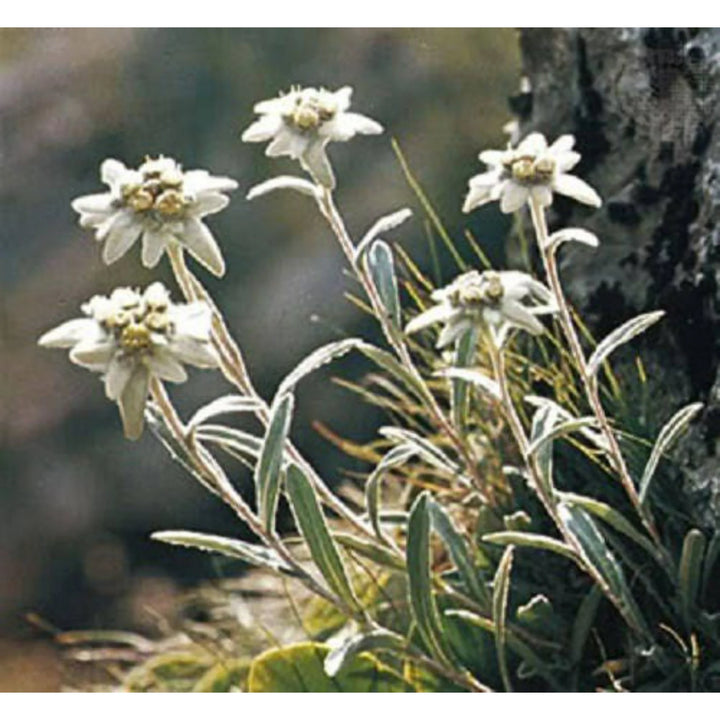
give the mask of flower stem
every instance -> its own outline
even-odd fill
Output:
[[[187,302],[202,300],[212,309],[212,341],[220,359],[220,368],[227,379],[244,395],[257,401],[257,407],[254,413],[265,429],[270,423],[270,409],[268,404],[258,393],[252,383],[242,354],[239,347],[232,337],[221,313],[208,292],[187,266],[181,246],[177,245],[168,249],[173,272]],[[365,535],[375,538],[372,529],[364,524],[327,486],[317,472],[289,439],[287,447],[289,455],[311,481],[324,504]]]
[[[544,208],[535,200],[531,199],[530,208],[539,248],[548,282],[559,309],[561,327],[568,343],[589,404],[596,418],[607,443],[607,451],[629,499],[636,510],[646,529],[657,545],[661,545],[660,539],[651,517],[643,506],[628,469],[626,463],[599,396],[597,382],[588,369],[588,364],[572,319],[571,311],[560,280],[555,254],[548,246],[548,232]]]
[[[424,381],[413,361],[408,348],[397,329],[391,322],[373,281],[362,264],[358,262],[355,256],[355,246],[347,230],[342,217],[335,204],[332,192],[324,187],[317,200],[319,209],[329,224],[350,266],[370,301],[373,310],[387,340],[402,364],[423,390],[423,399],[427,409],[439,428],[453,444],[472,476],[475,488],[484,501],[488,501],[488,488],[478,472],[477,465],[466,445],[440,407],[435,397]]]
[[[357,614],[354,610],[350,609],[344,601],[337,597],[314,579],[291,554],[276,534],[267,530],[242,497],[233,487],[218,464],[210,462],[198,443],[190,439],[161,381],[153,377],[150,384],[151,395],[175,441],[181,446],[194,465],[196,470],[203,479],[206,486],[222,499],[265,545],[273,549],[292,570],[299,580],[311,591],[334,605],[343,613],[353,616]]]

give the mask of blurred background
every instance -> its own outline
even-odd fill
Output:
[[[377,217],[404,206],[415,209],[415,217],[393,235],[426,271],[432,266],[423,214],[403,175],[389,139],[395,137],[453,238],[470,229],[490,255],[499,261],[506,225],[493,207],[466,217],[460,211],[468,178],[479,172],[478,150],[504,144],[503,126],[510,118],[507,100],[519,86],[518,40],[512,30],[443,29],[255,30],[151,30],[145,29],[11,30],[0,31],[0,690],[54,690],[62,677],[55,648],[37,624],[64,629],[116,628],[152,632],[161,616],[172,614],[173,599],[180,588],[238,571],[204,554],[170,548],[148,540],[154,529],[182,528],[238,535],[233,516],[173,463],[149,432],[135,444],[124,441],[116,407],[105,400],[98,377],[69,363],[66,352],[39,350],[35,341],[46,330],[78,314],[82,301],[120,285],[147,285],[159,276],[172,287],[165,262],[155,274],[141,268],[137,247],[116,264],[105,268],[91,234],[79,228],[69,202],[79,195],[102,191],[98,164],[109,156],[136,167],[146,154],[175,156],[187,170],[198,167],[235,178],[241,185],[228,209],[208,221],[223,247],[229,273],[220,283],[198,268],[240,342],[258,390],[270,398],[279,380],[313,348],[349,333],[374,338],[375,329],[342,294],[355,288],[344,276],[340,251],[311,201],[288,192],[245,203],[245,190],[274,174],[301,172],[290,161],[265,158],[262,145],[242,145],[238,135],[253,120],[252,105],[294,85],[353,86],[353,109],[382,122],[387,133],[329,147],[339,181],[337,200],[353,235],[358,238]],[[331,381],[334,375],[359,379],[365,367],[350,359],[303,381],[292,435],[330,484],[365,467],[340,453],[311,427],[318,420],[336,433],[362,442],[372,438],[383,416]],[[218,373],[192,371],[189,383],[171,388],[172,397],[186,414],[228,389]],[[451,265],[440,251],[443,283],[452,279]],[[244,488],[250,477],[240,474],[233,479]]]

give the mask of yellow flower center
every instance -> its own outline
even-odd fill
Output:
[[[141,213],[154,211],[163,216],[170,217],[176,216],[182,213],[188,203],[183,191],[183,173],[179,167],[166,167],[167,161],[162,158],[155,160],[147,158],[141,169],[142,179],[140,183],[128,184],[122,188],[122,194],[125,204],[136,212]]]
[[[290,114],[286,116],[286,120],[296,128],[302,131],[309,131],[317,128],[325,122],[332,119],[335,115],[337,111],[335,104],[331,97],[324,97],[318,94],[311,95],[305,94],[306,95],[299,94],[295,100],[295,107]]]
[[[510,166],[510,171],[513,179],[522,185],[543,184],[548,183],[552,178],[555,168],[555,163],[553,159],[547,156],[539,158],[535,158],[531,156],[522,156],[511,161]]]
[[[120,334],[119,341],[122,348],[130,352],[136,352],[150,348],[152,344],[150,330],[145,324],[133,322],[124,327]]]

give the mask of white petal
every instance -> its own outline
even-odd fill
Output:
[[[557,138],[553,144],[549,147],[549,153],[555,155],[569,151],[573,149],[575,142],[574,136],[570,134],[566,134]]]
[[[334,93],[334,99],[337,104],[338,109],[341,113],[349,108],[353,91],[352,87],[346,86],[341,88]]]
[[[115,343],[109,338],[103,338],[102,340],[94,342],[81,342],[71,350],[69,356],[72,362],[94,371],[99,371],[104,372],[116,351]]]
[[[141,256],[142,264],[148,268],[154,268],[159,262],[164,252],[170,244],[176,242],[175,237],[169,232],[163,228],[146,229],[142,238],[142,251]]]
[[[506,152],[498,150],[485,150],[480,153],[479,158],[481,161],[490,166],[495,166],[502,165]]]
[[[184,173],[183,180],[183,190],[189,194],[197,196],[206,192],[214,193],[223,192],[229,192],[238,188],[238,182],[231,178],[222,176],[213,176],[204,170],[191,170]]]
[[[177,383],[185,382],[188,376],[181,363],[165,350],[164,352],[157,352],[153,355],[147,358],[147,365],[151,373],[161,379]]]
[[[265,150],[265,154],[270,157],[279,157],[284,155],[288,155],[294,159],[298,159],[306,150],[311,139],[309,136],[302,135],[290,128],[283,126]]]
[[[225,264],[220,250],[210,230],[199,220],[191,217],[186,219],[181,233],[178,238],[195,258],[215,275],[219,277],[223,276],[225,272]]]
[[[87,340],[92,341],[102,336],[102,330],[96,321],[91,318],[79,318],[68,321],[49,331],[42,335],[38,341],[39,346],[50,348],[68,348]]]
[[[509,180],[506,184],[502,193],[500,208],[503,213],[511,213],[522,207],[528,199],[529,193],[527,188]]]
[[[104,214],[113,210],[112,204],[113,198],[112,193],[107,192],[79,197],[72,201],[71,205],[74,211],[81,214]]]
[[[335,186],[335,180],[333,171],[325,151],[325,143],[319,140],[315,140],[309,144],[306,151],[300,158],[301,164],[312,176],[317,182],[327,188],[333,189]]]
[[[501,310],[503,318],[515,325],[533,334],[539,334],[543,332],[544,327],[536,317],[528,311],[526,307],[520,303],[510,299],[502,301]]]
[[[436,343],[436,348],[441,349],[450,345],[459,339],[466,331],[472,327],[472,322],[468,319],[464,319],[457,321],[448,323],[441,332]]]
[[[144,412],[149,390],[149,370],[143,365],[138,363],[118,402],[125,434],[127,438],[134,440],[141,436],[144,422]]]
[[[523,139],[517,148],[516,152],[520,155],[526,155],[535,156],[543,152],[547,149],[547,142],[544,136],[538,132],[534,132]]]
[[[122,227],[127,227],[130,222],[135,220],[135,216],[132,210],[122,209],[117,211],[105,220],[101,225],[97,227],[96,234],[96,239],[99,241],[103,241],[114,228],[117,224]]]
[[[186,304],[172,305],[169,310],[170,316],[176,328],[176,332],[177,336],[183,336],[200,341],[205,342],[209,341],[211,333],[211,326],[212,312],[209,306],[204,302],[199,301]]]
[[[411,334],[423,329],[437,322],[448,322],[457,311],[451,307],[449,303],[442,303],[431,307],[412,319],[407,325],[405,329],[406,334]]]
[[[122,257],[136,241],[142,231],[142,224],[130,214],[122,214],[114,223],[106,238],[102,254],[103,262],[108,265],[111,264]]]
[[[106,159],[101,165],[101,180],[105,183],[112,186],[119,182],[128,171],[125,165],[121,162],[115,159]]]
[[[283,124],[282,117],[278,114],[268,114],[261,117],[249,126],[242,134],[241,139],[244,142],[262,142],[270,139],[279,131]]]
[[[375,121],[360,114],[354,113],[339,113],[332,121],[325,124],[320,127],[319,134],[336,141],[346,141],[353,137],[356,133],[369,135],[383,133],[383,127]]]
[[[558,171],[562,173],[570,170],[577,165],[581,158],[579,153],[572,151],[566,151],[568,152],[557,153],[554,157]]]
[[[181,362],[194,365],[198,367],[217,367],[219,363],[218,358],[213,348],[209,343],[199,342],[189,337],[177,336],[170,343],[168,349]]]
[[[109,364],[104,378],[105,392],[108,399],[113,400],[118,400],[134,372],[138,363],[133,359],[117,354],[111,360]]]
[[[97,228],[109,219],[107,214],[81,214],[79,221],[79,225],[83,228],[88,229]],[[112,210],[110,212],[114,213],[116,211]]]
[[[258,102],[254,106],[253,111],[258,114],[274,113],[282,115],[293,108],[297,93],[293,92],[288,94],[275,98]]]
[[[498,198],[493,197],[493,190],[501,184],[499,170],[492,170],[472,177],[469,181],[469,191],[463,205],[463,212],[469,212],[473,209],[493,200]]]
[[[217,213],[226,207],[230,201],[227,196],[216,193],[212,193],[208,192],[200,195],[194,200],[188,208],[188,213],[197,217],[203,217],[207,215]]]
[[[595,190],[581,179],[571,175],[563,174],[558,174],[553,181],[553,189],[559,193],[573,198],[581,202],[594,207],[600,207],[602,203],[601,198]]]

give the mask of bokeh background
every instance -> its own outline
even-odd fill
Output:
[[[315,347],[350,332],[373,338],[374,328],[342,294],[355,288],[344,275],[341,254],[310,201],[288,192],[245,203],[245,190],[274,174],[300,171],[288,161],[266,159],[261,145],[243,145],[238,135],[253,120],[252,104],[294,84],[354,87],[353,109],[381,121],[387,132],[329,148],[339,181],[338,202],[356,238],[380,215],[407,205],[415,210],[415,217],[394,235],[425,270],[431,265],[422,212],[402,173],[389,139],[396,138],[453,238],[470,229],[493,257],[500,258],[506,225],[493,207],[466,217],[459,212],[469,176],[479,172],[478,150],[504,143],[502,127],[510,118],[507,99],[519,86],[519,57],[515,32],[495,29],[201,30],[104,29],[60,30],[0,30],[0,690],[58,689],[61,676],[57,651],[37,623],[64,629],[119,628],[151,632],[163,615],[171,613],[176,591],[193,583],[238,571],[203,554],[177,550],[149,541],[152,530],[178,527],[237,535],[232,514],[195,484],[172,462],[149,433],[135,444],[123,440],[116,408],[105,400],[98,378],[69,363],[64,352],[40,350],[35,343],[41,333],[78,313],[80,303],[123,283],[144,286],[159,276],[170,284],[168,268],[146,272],[134,250],[112,267],[104,267],[92,235],[78,227],[69,202],[79,195],[100,191],[99,162],[111,156],[136,166],[146,154],[174,156],[188,168],[200,167],[237,179],[240,186],[227,210],[209,219],[230,268],[222,283],[203,275],[241,344],[258,389],[269,398],[282,376]],[[331,381],[333,375],[360,378],[364,368],[351,359],[303,382],[292,435],[330,483],[364,467],[341,454],[312,428],[314,420],[354,440],[369,440],[383,417]],[[195,371],[187,384],[170,389],[185,413],[228,390],[218,374]],[[447,282],[452,271],[441,250],[440,256]]]

